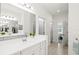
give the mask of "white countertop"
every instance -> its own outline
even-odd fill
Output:
[[[26,48],[31,47],[31,46],[41,42],[47,39],[46,36],[47,35],[38,35],[40,36],[35,36],[35,38],[27,37],[27,39],[28,40],[23,42],[22,39],[26,39],[26,38],[17,39],[4,41],[0,41],[0,55],[8,55],[13,54]]]
[[[0,37],[4,37],[11,36],[22,35],[26,35],[23,33],[16,33],[14,34],[10,34],[0,35]]]

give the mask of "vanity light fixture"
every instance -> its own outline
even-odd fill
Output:
[[[1,16],[0,17],[0,18],[5,19],[7,18],[3,15]]]
[[[32,3],[25,3],[23,4],[19,4],[22,6],[29,9],[33,10],[33,8],[31,4]]]
[[[16,17],[10,16],[6,16],[2,15],[0,18],[5,20],[9,19],[7,20],[15,20],[16,22]]]

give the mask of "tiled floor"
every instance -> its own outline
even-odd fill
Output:
[[[67,46],[63,46],[60,44],[53,43],[49,45],[51,46],[48,47],[48,55],[68,55],[68,47]]]

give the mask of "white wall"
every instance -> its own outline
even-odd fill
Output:
[[[53,22],[53,42],[57,42],[58,36],[58,28],[57,30],[58,25],[57,24],[62,22],[63,23],[64,31],[64,44],[67,44],[68,36],[68,23],[67,25],[68,21],[67,23],[68,19],[68,13],[64,13],[60,14],[59,12],[59,14],[54,16],[53,19],[54,19]]]
[[[68,31],[69,35],[68,33],[69,37],[69,43],[68,41],[69,45],[69,54],[73,54],[73,42],[77,37],[79,40],[78,36],[79,38],[79,4],[77,3],[73,3],[69,4],[69,14],[68,27]]]

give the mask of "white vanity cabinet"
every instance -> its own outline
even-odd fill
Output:
[[[46,40],[42,42],[41,43],[41,55],[47,55],[48,53],[48,44]]]
[[[32,46],[21,51],[21,55],[39,55],[40,51],[40,44],[38,44],[33,46]]]
[[[20,51],[13,54],[14,55],[47,55],[47,49],[46,40],[45,40],[41,42],[31,46]]]
[[[47,47],[48,49],[47,36],[43,35],[38,35],[40,36],[32,37],[34,38],[28,37],[26,38],[27,40],[26,41],[22,41],[23,38],[20,38],[10,40],[0,41],[0,55],[47,55],[47,49],[48,51]],[[25,40],[25,36],[24,38]],[[6,49],[6,47],[7,47],[7,48]]]
[[[24,49],[24,50],[21,51],[21,55],[47,55],[48,53],[47,54],[48,50],[48,43],[46,39],[42,41],[29,47]],[[40,40],[40,39],[39,38],[39,40]]]
[[[40,43],[37,44],[33,46],[33,51],[32,49],[33,53],[32,55],[39,55],[40,53],[40,46],[41,48]]]
[[[35,45],[25,49],[21,51],[21,55],[46,55],[46,42],[45,41],[40,43],[39,43]]]
[[[32,55],[33,51],[32,53],[32,47],[28,47],[30,48],[26,48],[21,51],[21,55]]]
[[[42,41],[44,42],[41,42],[41,55],[45,55],[46,53],[46,41]]]

